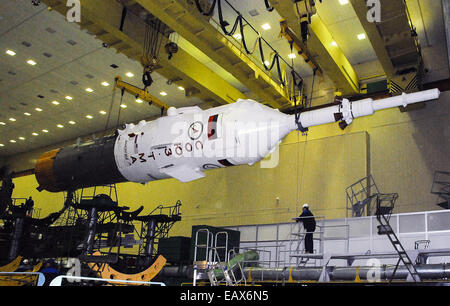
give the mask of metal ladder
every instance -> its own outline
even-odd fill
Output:
[[[242,265],[239,261],[235,261],[232,265],[227,264],[226,268],[227,268],[226,274],[225,277],[228,277],[229,284],[235,286],[243,282],[245,286],[246,284],[246,280]],[[237,255],[235,250],[231,249],[228,254],[228,263],[230,263],[232,258],[233,258]],[[234,271],[236,270],[239,272],[238,274]],[[237,277],[236,274],[239,276],[241,277]]]
[[[397,194],[377,194],[377,204],[376,217],[380,225],[378,228],[379,232],[377,233],[380,235],[386,235],[391,243],[398,254],[399,258],[389,281],[391,283],[399,266],[401,261],[407,269],[409,273],[409,277],[412,281],[417,282],[421,282],[420,276],[417,271],[415,266],[392,228],[389,222],[390,216],[392,212],[393,205],[398,196]],[[382,203],[387,203],[385,202],[389,202],[389,206],[383,206]]]
[[[301,248],[301,247],[305,237],[305,232],[304,234],[301,230],[302,227],[300,222],[291,225],[290,237],[289,246],[289,264],[291,264],[292,259],[295,258],[296,260],[295,264],[299,267],[300,266],[305,266],[306,264],[309,260],[309,258],[299,257],[298,258],[298,254],[302,252],[305,249]],[[298,227],[297,231],[294,227]]]
[[[214,272],[214,270],[220,269],[223,273],[225,282],[229,285],[233,284],[232,280],[229,276],[227,269],[228,255],[228,233],[224,231],[215,234],[206,229],[199,229],[196,233],[194,251],[194,265],[193,286],[196,286],[196,283],[199,273],[206,272],[212,286],[217,286],[222,280],[218,280]],[[201,232],[206,233],[206,244],[199,244],[198,239]],[[205,249],[205,255],[204,259],[199,257],[199,249]],[[225,237],[225,241],[224,245],[219,245],[219,237],[223,235]],[[224,259],[220,258],[220,253],[223,253]]]
[[[307,263],[316,264],[316,260],[308,257],[303,257],[300,255],[304,253],[304,243],[305,236],[307,232],[302,230],[303,227],[301,222],[291,224],[291,228],[289,244],[289,264],[292,264],[292,258],[295,258],[295,265],[298,267],[305,267]],[[322,249],[322,238],[314,238],[314,240],[319,240],[319,248]],[[317,234],[321,235],[323,231],[315,231],[312,235]],[[295,229],[298,225],[298,229],[296,231]],[[316,226],[320,229],[320,225]],[[321,218],[319,216],[315,218]]]

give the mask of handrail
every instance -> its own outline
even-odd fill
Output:
[[[153,209],[148,215],[152,215],[153,213],[159,209],[160,214],[162,214],[164,209],[169,211],[169,215],[173,216],[176,215],[180,215],[180,206],[182,205],[180,200],[178,200],[175,205],[171,206],[166,206],[165,208],[162,204]]]
[[[149,285],[153,285],[166,286],[165,283],[161,282],[155,282],[133,281],[126,280],[112,279],[108,279],[91,277],[73,276],[64,275],[60,275],[55,278],[51,281],[50,286],[62,286],[62,280],[64,279],[81,280],[86,280],[101,281],[109,283],[114,282],[124,284],[122,283],[134,284]]]

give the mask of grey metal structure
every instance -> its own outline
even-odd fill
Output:
[[[347,212],[346,216],[349,217],[349,212],[351,212],[351,217],[356,217],[367,216],[371,215],[371,204],[374,194],[378,194],[379,192],[378,188],[374,180],[372,174],[366,177],[359,180],[346,188],[346,204]]]
[[[313,264],[313,265],[317,264],[317,257],[311,256],[303,256],[310,254],[305,253],[304,243],[305,235],[312,232],[307,232],[301,224],[301,219],[310,217],[296,217],[291,219],[296,222],[291,224],[291,228],[289,246],[289,264],[296,267],[300,267]],[[317,221],[316,229],[313,233],[313,240],[315,242],[314,254],[323,254],[324,250],[324,241],[329,240],[340,240],[345,242],[345,250],[348,251],[349,244],[348,241],[349,236],[348,225],[344,224],[328,225],[321,221],[324,220],[324,215],[315,217]],[[345,235],[341,237],[327,237],[326,233],[328,228],[344,228]]]
[[[323,228],[325,238],[322,242],[324,253],[301,254],[302,257],[311,259],[306,266],[299,267],[293,262],[289,261],[289,256],[283,259],[283,254],[289,255],[290,236],[293,226],[297,224],[292,222],[286,223],[231,226],[227,228],[241,231],[241,248],[256,250],[263,259],[256,267],[250,267],[244,262],[244,270],[247,280],[250,272],[253,282],[259,279],[275,281],[289,280],[290,272],[293,281],[313,280],[322,282],[340,280],[354,281],[358,271],[361,280],[366,280],[365,274],[368,270],[380,272],[380,281],[412,281],[409,270],[404,264],[400,263],[394,273],[395,266],[399,259],[399,253],[393,249],[387,235],[378,235],[378,228],[379,222],[376,215],[356,218],[332,219],[322,219],[319,223]],[[437,210],[435,211],[395,214],[390,215],[389,220],[390,227],[404,247],[407,254],[412,262],[416,263],[416,269],[422,280],[445,280],[449,275],[450,249],[447,244],[450,237],[450,210]],[[385,206],[391,206],[391,199],[395,199],[395,194],[387,195]],[[348,235],[348,244],[339,239]],[[380,263],[378,268],[369,265],[374,262]],[[318,265],[311,266],[313,258]],[[319,245],[315,245],[315,249],[319,250]]]
[[[377,194],[375,198],[376,198],[376,213],[377,219],[380,224],[378,227],[378,234],[386,235],[394,248],[398,254],[399,258],[395,267],[392,275],[390,281],[392,281],[401,261],[408,271],[408,280],[412,280],[415,282],[420,282],[421,280],[420,276],[417,271],[414,263],[408,254],[392,228],[389,221],[395,202],[399,195],[395,194]]]
[[[65,279],[69,281],[69,282],[80,281],[103,283],[108,286],[113,286],[116,284],[121,286],[126,285],[152,286],[167,286],[162,282],[149,282],[139,281],[107,279],[91,277],[74,276],[64,275],[60,275],[53,279],[49,286],[63,286],[63,280]]]
[[[383,265],[378,267],[370,266],[347,267],[331,266],[323,267],[291,268],[244,268],[245,277],[253,282],[268,281],[288,282],[315,281],[321,282],[338,281],[353,281],[357,280],[373,282],[384,282],[389,281],[394,275],[394,279],[398,281],[406,281],[409,273],[403,265],[394,273],[395,266],[389,265]],[[450,276],[450,265],[446,263],[441,264],[433,264],[419,265],[417,269],[422,278],[428,280],[447,280]]]

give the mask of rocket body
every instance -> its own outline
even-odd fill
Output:
[[[204,170],[243,164],[252,164],[260,160],[276,147],[281,140],[290,132],[296,128],[295,122],[290,115],[284,114],[251,100],[239,100],[235,103],[203,111],[197,107],[193,107],[168,110],[168,116],[160,118],[150,122],[142,121],[136,125],[130,124],[120,131],[116,141],[114,153],[119,171],[128,181],[143,182],[173,177],[185,182],[204,177]]]
[[[91,143],[72,146],[44,153],[38,161],[35,170],[35,174],[41,189],[55,192],[128,181],[143,183],[160,179],[175,178],[184,183],[204,177],[204,170],[244,164],[253,164],[275,150],[285,136],[297,128],[294,116],[285,114],[252,100],[239,100],[234,103],[202,111],[199,107],[169,108],[167,116],[151,121],[141,121],[137,124],[128,124],[113,136],[106,137]]]
[[[152,121],[141,121],[137,124],[128,124],[114,135],[87,144],[72,146],[44,153],[37,162],[35,172],[41,190],[56,192],[128,181],[141,183],[174,177],[183,183],[205,177],[205,170],[245,164],[252,165],[274,151],[282,140],[293,130],[306,128],[317,125],[340,121],[346,125],[350,124],[354,118],[373,114],[376,110],[435,99],[439,97],[438,89],[373,101],[369,99],[352,102],[345,99],[339,104],[324,108],[301,113],[297,121],[294,115],[285,114],[252,100],[239,100],[234,103],[202,111],[199,107],[169,108],[166,116]]]

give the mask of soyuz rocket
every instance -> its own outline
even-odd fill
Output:
[[[114,134],[88,143],[66,147],[47,152],[40,156],[35,167],[35,175],[39,185],[38,190],[46,190],[51,192],[72,191],[77,189],[129,181],[141,183],[168,178],[176,178],[183,183],[205,177],[204,170],[247,164],[251,165],[275,151],[285,136],[296,129],[306,131],[309,127],[336,122],[343,128],[350,124],[355,118],[372,115],[375,111],[438,99],[440,93],[438,89],[423,91],[376,100],[370,98],[351,102],[347,99],[342,99],[334,105],[319,109],[301,112],[298,116],[285,114],[252,100],[238,100],[234,103],[204,110],[197,107],[169,108],[166,116],[150,121],[143,120],[136,124],[128,124]]]

